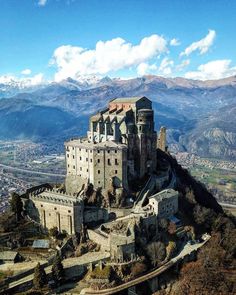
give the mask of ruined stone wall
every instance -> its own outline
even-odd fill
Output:
[[[88,229],[88,233],[89,239],[100,245],[101,245],[101,249],[105,251],[110,251],[110,247],[109,240],[107,237],[100,234],[94,231],[95,230]]]
[[[156,142],[158,142],[157,147],[161,150],[165,152],[167,150],[166,135],[166,129],[165,127],[161,127],[160,132],[158,137],[158,141]]]

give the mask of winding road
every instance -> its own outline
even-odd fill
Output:
[[[183,247],[182,251],[175,257],[158,268],[150,272],[149,272],[142,276],[130,281],[112,288],[109,288],[101,290],[95,290],[90,288],[86,288],[82,290],[80,294],[93,295],[100,294],[98,295],[107,294],[114,294],[123,290],[124,290],[141,283],[145,281],[153,278],[159,275],[164,272],[170,268],[179,261],[180,261],[193,252],[196,251],[204,245],[211,237],[208,235],[206,235],[204,240],[200,243],[197,243],[193,245],[187,244]]]

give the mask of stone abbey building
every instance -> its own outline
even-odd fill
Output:
[[[166,141],[165,128],[162,128],[158,140],[156,131],[154,129],[154,113],[152,107],[152,103],[147,97],[133,97],[129,98],[117,98],[110,101],[108,107],[94,115],[90,117],[89,130],[86,138],[72,139],[65,143],[67,174],[66,172],[65,188],[61,189],[44,187],[42,186],[36,189],[31,189],[27,203],[29,216],[38,222],[40,222],[44,228],[49,229],[56,226],[60,232],[64,230],[70,234],[80,233],[84,223],[88,224],[100,222],[105,222],[109,220],[109,214],[112,210],[103,206],[91,206],[85,205],[85,201],[86,197],[85,192],[87,187],[92,184],[95,191],[101,190],[102,195],[106,193],[110,187],[120,190],[124,190],[129,194],[129,182],[133,180],[137,180],[148,174],[153,178],[149,185],[152,189],[156,188],[155,192],[160,190],[162,181],[164,183],[168,182],[169,174],[157,176],[153,177],[153,172],[156,172],[156,165],[157,163],[156,154],[157,145],[165,151],[166,149]],[[158,198],[154,198],[153,204],[149,203],[150,206],[145,209],[144,216],[149,211],[148,215],[153,216],[159,213],[161,207],[155,204],[169,198],[166,193],[166,197]],[[140,202],[137,206],[136,213],[143,210]],[[149,189],[139,200],[143,199],[153,190]],[[178,210],[175,196],[173,213]],[[150,221],[153,217],[147,219]],[[153,205],[156,209],[151,208]]]
[[[87,138],[71,140],[65,143],[66,149],[67,174],[66,179],[66,190],[70,193],[77,193],[85,184],[92,183],[96,188],[100,187],[106,189],[110,186],[111,182],[117,187],[122,187],[128,189],[128,181],[134,179],[141,178],[146,174],[150,174],[155,169],[156,165],[157,134],[154,128],[154,114],[152,108],[152,103],[147,97],[133,97],[131,98],[117,98],[111,101],[108,107],[90,118],[90,129],[87,133]]]

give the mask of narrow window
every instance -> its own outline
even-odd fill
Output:
[[[80,155],[80,160],[81,162],[82,158]]]
[[[98,170],[98,174],[100,174],[100,170]]]
[[[92,159],[90,159],[91,164],[92,163]]]
[[[108,161],[108,165],[111,165],[111,162],[109,158]]]
[[[82,171],[82,167],[80,167],[80,171]]]
[[[55,210],[57,210],[56,206],[54,209]]]
[[[75,165],[74,164],[73,169],[75,169]]]
[[[107,150],[108,153],[110,153],[110,150]]]
[[[71,210],[68,210],[68,213],[71,213]]]
[[[115,150],[115,153],[117,153],[117,150]]]
[[[88,158],[86,158],[86,162],[88,162]]]
[[[100,153],[100,150],[97,150],[97,153]]]
[[[69,154],[67,154],[67,158],[69,158]]]
[[[98,159],[98,163],[100,163],[100,159]]]
[[[68,167],[69,169],[69,165],[68,163]]]
[[[73,154],[73,159],[75,159],[75,156]]]
[[[119,171],[115,170],[115,174],[117,174],[117,172]]]
[[[118,161],[119,160],[115,159],[115,165],[118,165]]]

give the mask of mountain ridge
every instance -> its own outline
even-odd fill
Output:
[[[19,126],[22,130],[21,134],[26,134],[30,138],[32,132],[34,137],[42,138],[37,120],[44,120],[45,127],[48,121],[49,135],[54,128],[55,136],[59,137],[61,133],[67,134],[67,130],[76,130],[75,135],[81,135],[86,132],[88,119],[90,115],[105,107],[109,100],[117,97],[146,96],[152,100],[155,113],[156,129],[165,124],[168,130],[169,146],[171,150],[186,150],[206,156],[220,157],[221,153],[226,158],[236,158],[236,132],[232,125],[232,120],[227,120],[232,115],[229,111],[235,103],[236,91],[236,76],[218,80],[200,81],[181,78],[165,78],[157,76],[150,75],[126,80],[106,78],[94,80],[95,84],[83,84],[70,78],[58,83],[54,82],[44,86],[36,87],[34,91],[20,92],[11,97],[0,99],[0,111],[1,117],[5,124],[0,127],[0,138],[5,138],[6,134],[11,135],[12,121],[20,116]],[[55,116],[55,122],[53,122],[46,118],[40,118],[35,114],[35,110],[42,112],[43,108],[47,108],[47,112],[51,112],[51,116]],[[211,140],[217,132],[212,129],[218,127],[218,135],[217,148],[215,140]],[[27,132],[27,126],[23,120],[29,121],[30,117],[31,132]],[[64,127],[60,130],[60,115],[65,121]],[[222,117],[225,113],[229,115],[224,118],[224,124],[222,124]],[[12,138],[18,137],[16,133]],[[79,124],[80,119],[84,124]],[[44,131],[43,137],[47,136]],[[34,133],[34,126],[37,131]],[[29,113],[33,112],[34,116]]]

